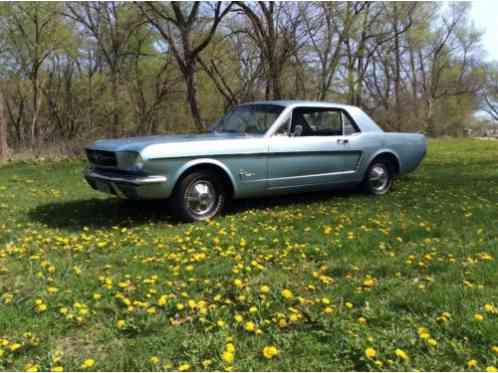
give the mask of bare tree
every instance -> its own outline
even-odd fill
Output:
[[[1,89],[0,90],[0,160],[5,159],[7,156],[9,151],[8,147],[7,138],[8,133],[7,120],[6,114],[4,108],[4,100],[3,95]]]
[[[302,45],[303,39],[300,34],[303,31],[301,27],[301,18],[302,14],[290,6],[290,3],[266,2],[260,1],[254,4],[243,2],[236,2],[237,9],[248,19],[250,26],[246,31],[253,40],[256,46],[261,51],[261,59],[264,63],[266,84],[265,95],[265,99],[279,99],[283,98],[282,82],[282,75],[285,67],[291,58]]]
[[[165,5],[158,3],[146,2],[137,4],[150,23],[161,35],[169,48],[172,52],[183,75],[186,86],[188,100],[194,123],[198,130],[203,130],[204,126],[202,122],[197,96],[196,75],[198,56],[210,43],[223,17],[230,11],[231,3],[225,7],[221,2],[216,2],[212,14],[201,14],[201,1],[186,5],[175,2]],[[194,42],[194,35],[208,27],[201,37],[195,38],[198,42]]]
[[[31,83],[31,106],[32,113],[29,131],[29,139],[32,146],[39,145],[39,117],[42,104],[42,67],[47,59],[64,44],[65,34],[59,20],[59,5],[46,5],[38,3],[13,3],[7,5],[2,30],[7,40],[7,51],[16,62],[22,74],[26,76]]]
[[[484,93],[484,104],[483,109],[496,121],[498,121],[498,64],[494,64],[487,67],[487,78],[486,85]]]
[[[112,105],[111,109],[112,123],[112,132],[114,136],[119,136],[120,132],[120,117],[121,113],[119,105],[119,94],[118,90],[121,78],[120,73],[121,68],[125,61],[131,54],[129,47],[130,40],[139,27],[141,27],[144,23],[138,13],[133,11],[134,8],[127,5],[111,1],[112,2],[93,2],[67,3],[67,16],[81,24],[91,37],[95,39],[101,53],[109,68],[111,88]]]

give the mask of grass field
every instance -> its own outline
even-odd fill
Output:
[[[99,194],[84,184],[81,176],[82,162],[26,163],[0,167],[0,370],[417,370],[494,370],[498,365],[498,142],[473,140],[439,140],[430,142],[428,155],[417,172],[396,181],[393,192],[381,197],[370,197],[357,192],[337,192],[238,202],[231,212],[211,222],[195,224],[176,224],[159,203],[129,204]]]

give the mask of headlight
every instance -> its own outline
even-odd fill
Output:
[[[132,171],[139,171],[143,170],[144,165],[144,161],[140,154],[137,152],[120,152],[119,157],[119,162],[120,168],[125,170]]]

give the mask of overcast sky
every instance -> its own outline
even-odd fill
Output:
[[[478,1],[472,1],[472,6],[471,13],[472,19],[476,27],[484,32],[482,40],[482,44],[487,53],[487,60],[494,60],[498,61],[498,0],[480,0]]]

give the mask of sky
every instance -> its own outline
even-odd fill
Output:
[[[478,1],[472,1],[471,18],[475,25],[480,30],[485,32],[482,39],[482,45],[487,54],[486,60],[489,61],[493,60],[498,61],[498,0],[480,0]]]

